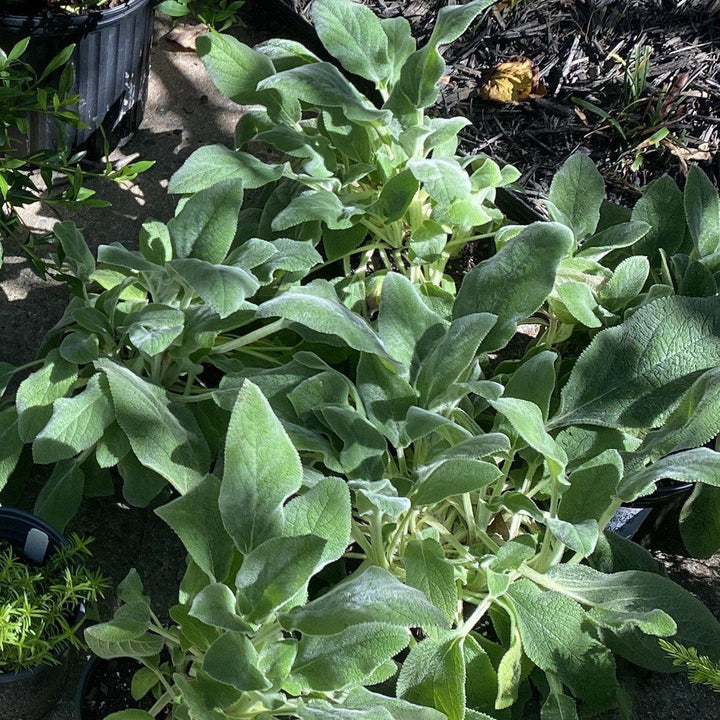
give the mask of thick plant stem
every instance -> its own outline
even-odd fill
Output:
[[[477,624],[484,616],[491,607],[493,600],[492,596],[486,596],[469,617],[459,629],[459,633],[462,637],[466,637],[474,629]]]
[[[233,350],[253,343],[271,335],[287,326],[287,321],[284,319],[280,319],[271,323],[243,336],[214,347],[210,352],[211,355],[218,354],[224,354]]]

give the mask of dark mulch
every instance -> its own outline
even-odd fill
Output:
[[[104,720],[108,715],[134,709],[149,711],[153,708],[155,699],[151,693],[140,700],[134,701],[131,693],[132,679],[136,671],[142,667],[138,662],[129,658],[120,658],[107,661],[100,659],[96,660],[91,667],[84,688],[81,720]],[[158,720],[167,720],[170,716],[169,708],[165,708],[156,716]]]
[[[690,162],[698,162],[720,181],[720,169],[714,160],[720,144],[720,6],[717,0],[507,0],[445,52],[451,79],[444,90],[440,113],[467,115],[474,123],[465,132],[465,151],[482,151],[515,165],[524,172],[521,182],[530,194],[546,192],[553,174],[570,153],[588,152],[600,167],[612,195],[631,200],[639,196],[639,188],[665,172],[680,178]],[[545,97],[514,105],[481,100],[479,91],[497,64],[517,56],[528,57],[536,64],[548,92]],[[362,0],[382,17],[404,15],[410,22],[417,37],[427,38],[438,11],[449,0]],[[671,133],[657,145],[643,146],[663,126]],[[305,17],[310,17],[311,0],[293,0]],[[607,118],[574,102],[574,98],[597,107]],[[639,169],[632,166],[639,151],[642,161]],[[640,83],[644,63],[647,69],[645,83]],[[632,90],[633,78],[638,81],[637,91]]]

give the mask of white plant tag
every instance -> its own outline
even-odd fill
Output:
[[[28,533],[24,548],[24,552],[25,556],[37,563],[43,562],[49,545],[49,538],[47,534],[36,528],[32,528]]]

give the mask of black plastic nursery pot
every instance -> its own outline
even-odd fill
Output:
[[[81,15],[43,16],[29,17],[6,14],[0,16],[0,47],[7,52],[19,40],[28,36],[32,38],[23,59],[40,72],[59,51],[74,42],[76,46],[70,62],[74,71],[72,94],[79,95],[78,111],[87,129],[67,129],[72,148],[86,150],[89,157],[98,159],[103,153],[104,145],[103,130],[106,135],[111,149],[125,142],[135,131],[142,120],[147,97],[154,10],[154,0],[129,0],[126,4],[104,11]],[[30,130],[27,152],[43,149],[57,149],[60,138],[55,122],[43,114],[30,117]]]
[[[75,720],[102,720],[109,714],[134,709],[150,709],[154,701],[150,696],[138,701],[133,701],[131,694],[132,675],[143,666],[132,658],[119,658],[112,660],[106,660],[92,655],[86,664],[78,684],[75,696]],[[157,716],[157,720],[166,720],[169,716],[169,709],[164,709]]]
[[[70,659],[67,652],[55,658],[59,661],[53,665],[47,664],[17,673],[0,673],[0,720],[39,720],[56,704],[66,684],[68,667]],[[36,517],[23,511],[9,508],[0,508],[0,539],[10,541],[30,561],[40,564],[59,546],[66,544],[65,538],[53,527]],[[85,616],[85,607],[79,606],[75,620],[78,625]]]

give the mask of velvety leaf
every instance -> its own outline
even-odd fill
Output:
[[[202,665],[203,671],[212,678],[222,683],[229,685],[242,692],[265,690],[271,684],[258,668],[258,655],[255,648],[247,636],[238,632],[226,631],[207,649]]]
[[[672,410],[698,373],[720,363],[720,300],[713,298],[704,299],[672,297],[659,300],[641,308],[624,324],[600,332],[578,360],[562,393],[559,414],[550,422],[553,427],[574,424],[594,424],[609,427],[652,427]]]
[[[573,281],[563,282],[558,288],[557,291],[559,297],[566,309],[575,320],[587,327],[594,328],[601,327],[602,323],[595,313],[598,303],[590,287],[584,283]]]
[[[462,650],[462,638],[456,635],[443,640],[426,639],[416,644],[404,662],[398,679],[397,688],[398,696],[416,704],[432,707],[444,713],[449,720],[463,720],[465,712],[465,663]]]
[[[375,356],[362,353],[357,369],[357,389],[369,419],[390,441],[396,447],[401,445],[401,440],[404,436],[403,430],[407,413],[417,400],[417,396],[410,384]]]
[[[477,0],[464,5],[444,6],[439,11],[434,29],[426,45],[408,56],[402,66],[399,79],[392,92],[387,104],[396,114],[411,116],[419,108],[429,107],[435,103],[439,94],[436,86],[445,69],[445,64],[439,52],[438,47],[452,42],[462,35],[481,12],[493,4],[493,0]],[[403,39],[403,56],[409,49],[408,40]],[[399,65],[401,55],[396,61]]]
[[[393,720],[446,720],[445,716],[436,710],[419,706],[400,699],[368,691],[366,688],[355,688],[350,692],[345,701],[344,705],[349,708],[356,709],[372,709],[383,708],[389,711]]]
[[[289,95],[311,105],[322,107],[341,107],[348,120],[364,124],[383,123],[388,121],[389,112],[377,109],[348,82],[335,66],[325,62],[319,62],[293,68],[267,78],[258,84],[258,90],[278,89],[283,95]]]
[[[320,221],[331,230],[345,230],[354,226],[351,218],[358,210],[353,206],[346,207],[335,193],[321,189],[315,189],[295,196],[272,220],[272,229],[276,232],[281,232],[298,225],[313,221]]]
[[[115,466],[125,455],[131,451],[128,439],[119,426],[114,420],[106,429],[103,435],[96,445],[95,451],[97,464],[102,468],[110,468]]]
[[[193,416],[188,410],[180,406],[171,406],[164,390],[142,379],[128,369],[109,360],[102,359],[96,362],[96,367],[105,373],[108,380],[117,422],[127,437],[134,453],[142,464],[161,475],[181,493],[185,493],[200,482],[209,469],[210,461],[208,448]]]
[[[284,627],[315,635],[331,635],[360,624],[376,622],[402,627],[418,627],[426,625],[448,625],[442,612],[428,601],[422,592],[404,585],[387,571],[372,565],[360,575],[356,575],[336,586],[323,595],[304,606],[296,608],[280,618]]]
[[[227,577],[233,557],[233,551],[228,535],[223,526],[219,508],[220,481],[213,475],[207,475],[203,480],[184,495],[159,508],[155,511],[174,531],[182,541],[189,554],[202,571],[211,578],[222,581]]]
[[[378,510],[390,520],[397,520],[402,514],[410,509],[411,503],[409,499],[398,494],[397,490],[387,478],[379,481],[351,480],[349,484],[355,495],[355,505],[359,516],[371,516]]]
[[[43,366],[25,379],[18,388],[15,399],[18,415],[18,433],[24,442],[31,442],[45,426],[52,416],[52,408],[54,401],[65,396],[77,379],[77,366],[67,362],[61,358],[57,350],[52,350],[47,354]]]
[[[523,648],[519,633],[516,628],[512,634],[509,648],[503,655],[498,665],[497,674],[498,681],[497,686],[497,695],[495,707],[499,709],[504,709],[513,705],[517,700],[522,678],[522,668]]]
[[[511,375],[505,386],[503,397],[517,398],[531,402],[540,408],[543,418],[547,419],[552,395],[554,390],[556,373],[555,366],[558,356],[554,351],[546,350],[534,355],[520,365]]]
[[[467,197],[471,190],[470,178],[467,173],[456,160],[445,158],[432,159],[412,160],[408,163],[408,167],[415,177],[422,183],[425,190],[432,199],[442,208],[448,208],[456,201]]]
[[[563,473],[567,463],[567,457],[564,451],[550,435],[546,432],[541,411],[534,403],[515,398],[503,398],[488,401],[497,411],[506,417],[520,437],[534,449],[543,455],[547,461],[553,475],[558,476]]]
[[[348,709],[343,707],[338,707],[325,701],[315,700],[310,700],[307,705],[301,701],[301,704],[298,710],[297,715],[300,720],[392,720],[393,716],[388,711],[381,707],[374,708],[367,710]]]
[[[150,608],[146,600],[137,600],[123,605],[117,610],[113,619],[108,622],[91,626],[84,631],[85,639],[92,651],[104,659],[111,659],[121,657],[144,658],[151,657],[159,653],[164,644],[163,637],[147,632],[150,625]]]
[[[122,494],[129,505],[136,507],[147,507],[152,501],[166,486],[167,482],[164,477],[144,466],[137,458],[131,450],[121,458],[117,465],[117,469],[122,479]]]
[[[205,65],[211,78],[221,92],[236,102],[241,104],[257,102],[256,88],[258,83],[275,72],[272,61],[263,54],[255,51],[228,35],[213,33],[198,38],[196,45],[197,53]]]
[[[349,3],[342,0],[320,0],[312,6],[312,18],[320,40],[330,53],[341,62],[344,68],[350,72],[377,83],[385,81],[390,73],[388,53],[388,39],[382,28],[378,19],[370,8],[354,3]]]
[[[80,365],[92,362],[99,358],[99,344],[97,335],[81,332],[71,332],[64,337],[59,347],[59,354],[67,362]]]
[[[720,250],[720,201],[717,190],[704,172],[698,166],[691,166],[687,177],[684,196],[684,206],[689,230],[699,256],[704,257]]]
[[[442,462],[427,469],[421,468],[421,479],[415,483],[411,497],[413,504],[417,507],[434,504],[454,495],[459,495],[479,490],[491,484],[499,479],[502,473],[496,465],[484,461],[460,457],[447,459]]]
[[[416,49],[416,43],[413,37],[409,22],[402,16],[391,18],[384,18],[380,20],[381,27],[388,39],[388,54],[391,71],[388,84],[391,88],[399,78],[402,67],[407,59]]]
[[[549,193],[549,199],[553,204],[567,219],[575,237],[579,240],[593,234],[600,218],[600,208],[605,197],[604,181],[591,159],[580,153],[576,153],[567,160],[553,178]]]
[[[559,513],[560,519],[573,523],[579,523],[591,519],[598,522],[612,503],[624,471],[623,462],[617,450],[609,449],[576,468],[569,477],[570,486],[563,491]]]
[[[265,646],[260,652],[258,668],[266,675],[274,687],[280,687],[287,679],[290,674],[297,652],[297,641],[293,639],[274,641],[274,642]]]
[[[680,517],[680,530],[684,545],[693,557],[706,558],[720,552],[720,488],[706,485],[698,485],[683,506]]]
[[[75,275],[81,280],[86,281],[95,268],[95,260],[83,236],[73,222],[64,221],[55,223],[53,227],[53,232],[60,245],[65,256],[65,263],[71,266]]]
[[[680,452],[667,456],[643,469],[627,473],[620,484],[617,495],[625,501],[630,502],[639,496],[647,493],[654,489],[654,484],[663,479],[670,479],[682,482],[698,482],[713,486],[720,487],[720,452],[713,451],[707,448],[698,448]]]
[[[560,565],[548,572],[548,581],[560,591],[593,608],[591,615],[598,610],[615,611],[627,617],[626,629],[636,624],[646,632],[650,631],[656,634],[672,634],[672,623],[668,623],[668,616],[677,627],[676,640],[714,658],[720,657],[720,624],[700,601],[687,591],[660,574],[636,571],[621,572],[608,575],[581,565]],[[657,671],[669,672],[672,664],[652,636],[648,637],[638,630],[622,629],[618,627],[614,638],[610,644],[613,650],[640,666]]]
[[[511,446],[509,438],[506,434],[493,432],[470,437],[455,444],[448,449],[443,451],[440,455],[433,458],[435,461],[441,458],[461,457],[466,458],[479,458],[502,453],[509,451]]]
[[[637,244],[634,249],[636,253],[646,255],[652,259],[656,259],[661,248],[669,255],[673,255],[681,247],[686,229],[686,222],[683,204],[683,196],[676,184],[669,176],[664,176],[651,182],[645,189],[643,197],[637,202],[632,212],[632,221],[645,221],[650,227],[649,231]]]
[[[350,542],[351,518],[350,494],[346,483],[341,478],[325,477],[302,495],[292,499],[285,507],[285,521],[284,534],[288,536],[314,535],[326,541],[318,564],[315,571],[327,564],[340,558]]]
[[[132,344],[138,349],[152,357],[165,351],[183,332],[185,319],[184,313],[180,310],[166,305],[151,303],[136,312],[129,315],[127,319],[128,325],[128,336]]]
[[[432,351],[421,362],[414,384],[420,396],[422,404],[429,409],[435,409],[432,405],[453,383],[467,379],[466,375],[473,362],[479,347],[495,325],[497,317],[489,313],[474,313],[455,319],[445,334]]]
[[[334,289],[326,280],[316,280],[306,286],[291,289],[262,304],[258,311],[258,317],[268,317],[279,316],[310,328],[318,332],[339,337],[351,348],[391,359],[384,344],[362,317],[354,313],[340,302]]]
[[[24,444],[18,432],[18,424],[17,411],[11,407],[0,413],[0,490],[5,486],[11,474],[15,468],[20,457]]]
[[[212,583],[201,590],[193,600],[189,615],[208,625],[230,631],[247,632],[251,631],[252,627],[243,621],[237,614],[236,601],[235,595],[228,586],[222,583]]]
[[[279,72],[300,65],[319,61],[318,57],[300,43],[296,41],[284,38],[271,38],[271,39],[258,44],[254,49],[262,53],[272,60],[275,69]],[[235,143],[239,145],[243,143]]]
[[[541,709],[541,720],[578,720],[576,704],[574,699],[564,694],[558,693],[551,693],[546,700]]]
[[[224,180],[191,196],[177,215],[168,224],[175,258],[196,258],[215,264],[221,263],[225,258],[235,237],[238,223],[238,215],[243,197],[243,185],[237,180]]]
[[[139,246],[141,253],[148,261],[162,265],[172,259],[172,244],[167,226],[163,223],[156,221],[149,221],[144,223],[141,227],[139,235]]]
[[[600,289],[599,298],[602,305],[615,313],[628,305],[631,301],[635,300],[641,292],[646,282],[650,272],[649,260],[643,256],[635,256],[622,261],[615,270],[612,278]]]
[[[431,538],[420,540],[413,540],[406,545],[403,557],[406,573],[406,583],[410,586],[422,591],[425,595],[434,605],[442,610],[449,621],[453,621],[458,610],[458,596],[453,565],[447,561],[441,545],[435,540]]]
[[[387,274],[383,282],[380,306],[377,324],[378,334],[392,356],[408,368],[427,354],[433,346],[436,340],[441,337],[447,324],[443,319],[426,305],[416,287],[400,274],[391,272]]]
[[[527,580],[519,580],[512,585],[508,592],[516,612],[519,631],[522,639],[524,653],[539,667],[547,672],[553,672],[569,687],[573,694],[592,705],[605,706],[614,702],[617,685],[615,677],[615,664],[611,653],[587,631],[588,620],[584,611],[577,602],[558,592],[542,591]]]
[[[588,557],[594,550],[598,539],[599,531],[597,520],[591,519],[585,520],[575,523],[571,523],[549,516],[545,518],[545,523],[549,530],[567,547],[577,553],[581,553],[583,557]]]
[[[342,442],[342,448],[338,456],[341,469],[350,478],[360,477],[370,480],[379,480],[384,468],[382,456],[386,450],[387,444],[385,439],[375,426],[353,409],[329,405],[318,408],[318,413],[323,419],[326,425]]]
[[[239,550],[246,553],[270,538],[281,534],[284,522],[282,506],[286,499],[300,488],[302,481],[302,468],[298,454],[267,401],[256,386],[246,380],[239,392],[228,427],[224,461],[224,471],[219,500],[223,523]]]
[[[307,688],[317,691],[330,691],[363,684],[369,675],[407,646],[410,638],[407,629],[379,622],[370,622],[350,627],[336,634],[313,637],[305,634],[298,645],[298,652],[293,668],[293,676],[302,680]]]
[[[210,145],[198,148],[183,164],[170,180],[168,187],[168,193],[190,194],[199,192],[226,180],[236,180],[240,188],[251,189],[263,186],[282,177],[284,166],[266,164],[254,156],[244,152],[233,151],[222,145]]]
[[[418,179],[409,169],[405,169],[391,177],[383,186],[378,201],[383,210],[386,222],[391,223],[403,217],[416,194],[419,186]]]
[[[323,539],[314,535],[303,535],[287,537],[274,537],[257,546],[246,555],[234,583],[238,590],[238,607],[250,622],[260,622],[291,599],[306,585],[320,561],[325,543]]]
[[[503,347],[515,332],[517,322],[528,317],[540,307],[552,290],[559,263],[570,249],[572,242],[571,231],[558,223],[533,223],[504,245],[494,256],[478,265],[467,274],[459,291],[453,312],[455,318],[473,313],[488,312],[498,316],[497,324],[483,342],[482,349],[488,351]]]
[[[198,296],[214,310],[221,318],[225,318],[244,307],[246,298],[251,297],[259,289],[260,285],[256,278],[249,272],[240,267],[208,263],[202,260],[188,258],[171,261],[168,267],[193,289]]]
[[[81,469],[72,460],[62,460],[56,464],[50,476],[46,481],[36,499],[34,510],[34,514],[62,532],[69,520],[73,518],[79,508],[83,498],[84,482],[84,475]]]
[[[647,235],[652,229],[648,222],[634,221],[632,222],[623,222],[609,227],[597,233],[583,243],[579,251],[575,252],[575,257],[598,261],[611,252],[615,250],[632,246]]]
[[[498,687],[497,674],[488,655],[471,633],[464,639],[463,648],[466,670],[465,689],[467,707],[494,713]]]

